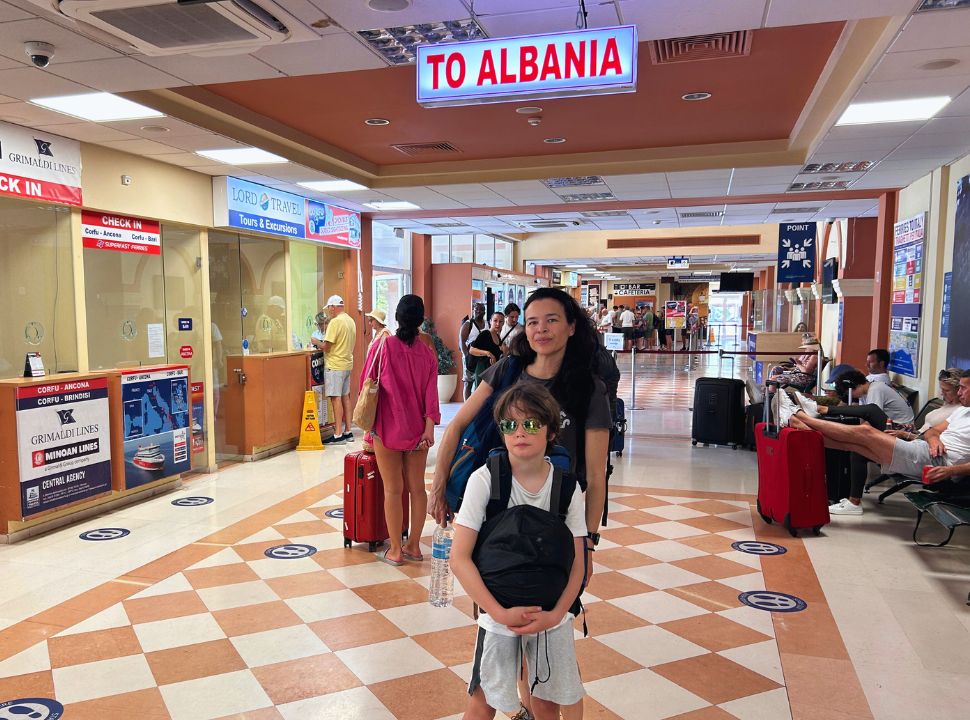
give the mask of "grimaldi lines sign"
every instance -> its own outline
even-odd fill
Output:
[[[637,36],[635,26],[620,26],[532,36],[482,40],[436,45],[419,45],[417,60],[417,102],[426,107],[504,102],[554,97],[569,97],[630,92],[636,90]]]

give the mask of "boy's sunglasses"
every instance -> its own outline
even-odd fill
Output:
[[[526,433],[536,435],[544,425],[537,419],[530,418],[519,421],[507,419],[499,421],[498,426],[501,433],[505,435],[510,435],[515,432],[520,423],[523,429]]]

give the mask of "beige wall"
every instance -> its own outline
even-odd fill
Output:
[[[524,235],[522,241],[516,245],[515,252],[516,263],[521,263],[534,258],[548,259],[584,257],[628,257],[659,256],[680,254],[751,253],[773,253],[777,251],[778,225],[748,225],[750,226],[712,227],[623,231],[592,231],[546,232]],[[761,241],[756,244],[729,246],[717,243],[685,249],[674,243],[661,248],[607,249],[607,240],[622,238],[638,238],[645,239],[708,236],[722,237],[727,236],[758,235]]]
[[[198,173],[173,165],[99,146],[83,143],[81,149],[83,173],[82,178],[85,207],[111,212],[164,220],[205,227],[211,226],[213,220],[212,207],[212,186],[210,176]],[[132,177],[132,184],[126,187],[120,183],[122,174]]]

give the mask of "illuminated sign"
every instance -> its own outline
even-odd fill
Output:
[[[667,270],[676,270],[689,269],[690,265],[689,261],[689,257],[675,257],[667,258]]]
[[[417,49],[417,102],[428,107],[516,101],[552,97],[568,97],[633,92],[636,88],[637,38],[635,26],[621,26],[533,36],[482,40],[442,45],[419,45]]]

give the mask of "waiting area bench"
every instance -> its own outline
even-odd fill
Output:
[[[963,502],[957,503],[940,496],[937,492],[922,490],[904,493],[905,498],[917,509],[917,521],[913,531],[913,539],[916,544],[925,547],[943,547],[949,543],[957,527],[970,524],[970,507]],[[918,531],[924,514],[928,514],[940,523],[949,532],[943,542],[935,543],[920,542],[917,538]]]

